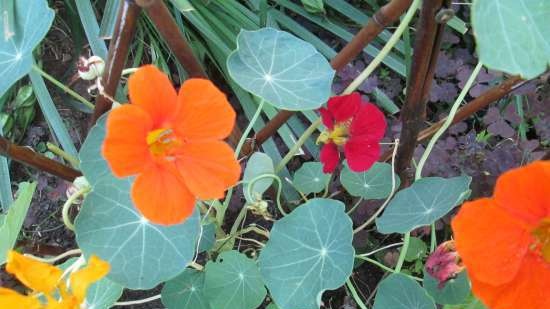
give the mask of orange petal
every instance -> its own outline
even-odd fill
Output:
[[[226,95],[219,90],[213,83],[208,80],[202,79],[188,79],[182,86],[179,92],[178,99],[179,109],[174,126],[177,133],[187,140],[212,139],[224,139],[229,135],[234,126],[236,117],[235,112],[227,100]]]
[[[148,114],[140,107],[126,104],[111,111],[108,117],[106,127],[106,136],[102,148],[103,155],[108,162],[114,174],[119,177],[123,177],[133,175],[142,171],[145,163],[152,160],[150,154],[146,139],[148,133],[152,127],[152,121]]]
[[[525,259],[516,276],[509,283],[495,286],[488,284],[478,280],[473,276],[470,277],[472,282],[472,290],[474,294],[492,309],[514,309],[518,308],[525,309],[535,309],[550,308],[549,285],[550,287],[550,266],[539,257],[533,254],[529,254]]]
[[[220,198],[224,196],[224,192],[230,187],[236,184],[240,176],[241,170],[239,163],[236,159],[232,148],[224,142],[220,141],[205,141],[185,144],[181,149],[181,154],[177,156],[176,164],[188,187],[192,193],[202,200]]]
[[[52,293],[57,287],[62,275],[61,269],[51,265],[24,256],[14,251],[10,251],[8,254],[6,268],[7,272],[12,274],[26,286],[33,290],[47,294]]]
[[[0,287],[0,308],[19,309],[39,309],[43,307],[39,300],[31,296],[26,296],[18,293],[12,290]]]
[[[110,269],[110,265],[106,262],[102,260],[95,256],[91,256],[88,261],[88,264],[83,268],[75,272],[70,275],[70,288],[72,293],[78,301],[78,303],[82,303],[85,300],[88,287],[95,282],[106,276]]]
[[[493,199],[485,198],[465,203],[452,221],[452,226],[457,250],[469,273],[486,283],[493,284],[502,284],[510,281],[517,273],[524,257],[528,252],[532,237],[527,227],[504,211],[496,206]]]
[[[142,213],[144,217],[154,223],[167,225],[176,224],[181,222],[192,214],[195,203],[195,198],[189,190],[173,164],[174,163],[165,163],[163,164],[152,164],[141,174],[136,179],[132,187],[131,195],[137,209]]]
[[[177,94],[168,76],[152,65],[146,65],[141,67],[134,73],[130,77],[128,82],[129,92],[131,103],[141,107],[150,115],[153,120],[153,124],[155,128],[160,128],[166,122],[173,118],[177,109]]]
[[[523,167],[511,170],[505,173],[498,178],[494,195],[499,207],[503,207],[513,215],[524,220],[533,226],[538,224],[544,218],[550,215],[550,162],[544,161],[538,161]]]

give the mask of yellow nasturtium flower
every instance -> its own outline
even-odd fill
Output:
[[[104,277],[109,271],[110,267],[108,263],[94,256],[90,257],[86,266],[72,273],[66,283],[63,279],[63,271],[59,268],[22,255],[14,251],[9,251],[8,256],[6,270],[34,292],[28,295],[23,295],[9,289],[4,288],[0,288],[0,308],[21,309],[80,309],[85,300],[87,290],[90,285]],[[48,302],[44,304],[37,298],[42,294]],[[53,293],[59,291],[59,299],[54,298]]]

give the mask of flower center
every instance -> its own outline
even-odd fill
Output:
[[[149,147],[150,152],[155,156],[164,156],[169,155],[172,149],[182,144],[173,133],[172,129],[161,128],[152,131],[148,133],[146,140]]]
[[[317,144],[322,143],[327,143],[332,142],[337,145],[340,146],[345,144],[349,136],[349,124],[345,123],[337,123],[332,130],[323,131],[320,135],[317,140]]]
[[[532,233],[536,240],[536,248],[540,248],[543,259],[550,264],[550,217],[542,220],[540,224],[534,229]]]

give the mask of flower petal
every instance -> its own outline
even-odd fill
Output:
[[[366,140],[379,142],[384,136],[386,128],[386,123],[384,115],[374,104],[370,103],[361,104],[361,105],[351,124],[350,131],[351,138],[360,138]]]
[[[15,291],[5,288],[0,287],[0,308],[19,309],[41,309],[42,305],[39,300],[33,297],[20,294]]]
[[[494,194],[494,197],[499,207],[506,209],[512,215],[522,219],[532,225],[536,225],[544,218],[550,216],[550,162],[546,161],[539,161],[523,167],[508,171],[498,178]]]
[[[457,250],[469,274],[488,284],[497,285],[506,283],[511,281],[517,273],[533,239],[527,226],[498,207],[493,199],[485,198],[465,203],[452,221],[452,226]]]
[[[103,155],[108,162],[114,174],[118,177],[123,177],[133,175],[142,171],[145,163],[152,160],[146,140],[148,132],[152,129],[152,121],[148,114],[140,107],[126,104],[111,111],[108,117],[106,127],[106,136],[102,148]]]
[[[211,81],[204,79],[188,79],[182,86],[179,92],[178,99],[179,110],[175,119],[174,128],[185,140],[216,139],[224,139],[230,134],[235,124],[236,115],[225,94],[218,89]]]
[[[31,258],[22,255],[14,251],[9,251],[8,254],[6,268],[7,272],[12,274],[26,286],[33,290],[47,294],[52,293],[57,287],[62,275],[61,269],[46,263],[40,262]]]
[[[77,299],[79,304],[85,301],[87,291],[89,286],[95,282],[106,276],[110,269],[110,264],[102,260],[95,256],[91,256],[88,261],[88,264],[83,268],[71,274],[69,279],[71,292]]]
[[[323,165],[323,173],[333,173],[337,166],[339,162],[339,152],[336,144],[332,143],[327,143],[321,148],[320,155],[320,160]]]
[[[379,159],[380,155],[380,147],[378,142],[372,142],[368,140],[364,140],[353,137],[344,145],[344,153],[348,164],[350,169],[355,172],[363,172],[367,170]]]
[[[159,128],[167,121],[171,120],[174,116],[177,110],[177,96],[176,91],[173,86],[167,75],[152,65],[146,65],[141,67],[134,73],[129,78],[128,84],[130,100],[132,104],[142,107],[150,116],[153,121],[154,128]]]
[[[166,225],[176,224],[181,222],[192,214],[195,203],[195,198],[188,188],[176,169],[172,162],[162,164],[152,164],[146,168],[144,172],[137,177],[132,187],[131,195],[137,209],[142,213],[144,217],[154,223]]]
[[[548,288],[550,285],[550,267],[541,258],[531,254],[526,257],[517,274],[509,283],[501,285],[491,285],[478,280],[471,275],[472,289],[473,293],[492,309],[509,309],[513,308],[534,309],[550,308],[550,298],[548,294]]]
[[[223,197],[226,190],[230,187],[236,184],[240,176],[241,168],[235,157],[233,149],[223,141],[204,141],[202,142],[195,142],[186,144],[181,148],[180,155],[177,156],[176,165],[190,191],[200,199],[214,199]]]
[[[333,116],[326,107],[322,107],[317,111],[319,111],[323,125],[329,130],[333,130],[334,126],[334,120]]]
[[[354,116],[359,108],[361,101],[361,97],[359,93],[355,92],[349,95],[335,96],[330,98],[327,104],[328,110],[334,118],[335,122],[342,122],[347,120]]]

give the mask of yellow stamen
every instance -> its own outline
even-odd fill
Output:
[[[541,253],[543,258],[546,262],[550,263],[550,218],[544,218],[541,222],[533,231],[532,233],[536,240],[536,245],[537,249],[540,245]]]
[[[180,144],[178,139],[174,135],[172,129],[162,128],[151,131],[148,134],[146,140],[150,151],[153,155],[157,156],[161,156],[168,155],[171,149]]]
[[[317,144],[322,143],[327,143],[332,141],[336,145],[340,146],[345,144],[348,138],[348,126],[345,122],[340,124],[336,124],[332,130],[323,131],[320,135],[317,140]]]

